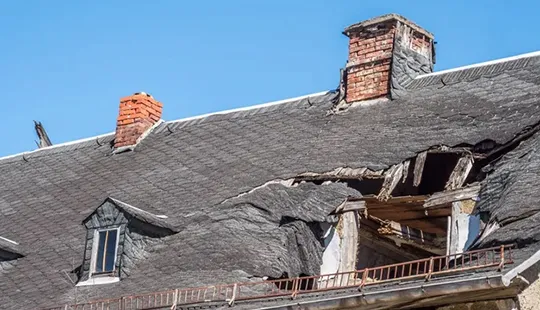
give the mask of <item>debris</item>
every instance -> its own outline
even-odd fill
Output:
[[[38,148],[42,148],[50,146],[52,146],[52,143],[49,138],[41,122],[35,121],[34,119],[35,129],[36,133],[39,139],[39,142],[36,141]]]

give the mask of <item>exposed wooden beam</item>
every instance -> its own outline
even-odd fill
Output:
[[[473,165],[474,160],[472,155],[467,155],[460,158],[459,159],[454,168],[445,186],[445,190],[450,190],[460,188],[464,183]]]
[[[348,200],[344,202],[339,206],[336,209],[333,213],[338,214],[353,211],[361,211],[366,209],[366,202],[362,200]]]
[[[403,173],[403,169],[404,167],[403,163],[392,166],[392,167],[386,171],[384,181],[381,190],[378,195],[377,198],[382,201],[385,201],[389,199],[393,190],[394,190],[397,185],[402,177]]]
[[[402,183],[404,183],[406,182],[408,177],[409,177],[409,172],[410,160],[405,160],[407,161],[403,162],[403,168],[402,179]]]
[[[427,151],[426,151],[419,153],[416,158],[414,170],[413,175],[414,175],[413,182],[413,186],[418,187],[421,182],[424,167],[427,155]]]
[[[472,199],[478,196],[478,193],[480,189],[480,184],[476,184],[471,186],[457,189],[448,191],[440,192],[434,194],[426,200],[424,204],[424,208],[431,208],[449,204],[456,201],[466,200],[467,199]]]
[[[448,216],[443,217],[424,219],[420,219],[406,220],[400,221],[401,224],[420,229],[426,232],[435,234],[440,235],[445,235],[447,232],[447,228]]]
[[[383,236],[390,239],[399,244],[403,243],[418,247],[426,251],[440,255],[444,255],[446,248],[444,244],[444,238],[440,239],[437,235],[404,225],[394,221],[382,220],[375,217],[371,216],[368,218],[379,226],[377,229],[378,233]]]

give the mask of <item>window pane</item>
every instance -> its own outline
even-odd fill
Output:
[[[96,258],[96,264],[95,271],[98,272],[102,272],[103,270],[103,259],[105,246],[105,242],[107,231],[101,231],[100,233],[99,231],[98,242],[98,246]]]
[[[111,230],[108,235],[106,247],[105,271],[113,271],[114,269],[114,265],[116,253],[117,230]]]

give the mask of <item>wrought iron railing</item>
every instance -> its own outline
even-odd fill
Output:
[[[401,263],[370,268],[348,272],[257,282],[249,282],[219,285],[195,288],[171,290],[82,303],[47,309],[48,310],[141,310],[170,308],[174,309],[178,306],[192,304],[219,302],[232,304],[236,301],[241,301],[289,296],[293,298],[301,294],[348,288],[356,288],[361,289],[366,286],[389,282],[424,278],[427,282],[434,276],[490,267],[497,267],[499,271],[507,264],[513,263],[511,249],[512,245],[507,245],[450,255],[434,257]]]

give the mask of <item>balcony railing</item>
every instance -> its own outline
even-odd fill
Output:
[[[170,308],[174,310],[177,306],[215,302],[227,303],[232,306],[235,301],[253,300],[288,296],[294,299],[297,295],[302,294],[348,288],[356,288],[361,289],[366,286],[377,285],[383,283],[413,279],[424,279],[428,281],[434,276],[491,267],[496,267],[500,272],[506,264],[512,264],[511,245],[489,248],[450,255],[434,257],[401,263],[370,268],[348,272],[256,282],[248,282],[164,291],[89,302],[67,305],[46,310],[141,310]]]

